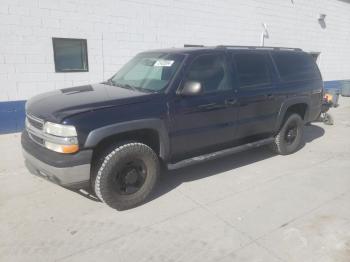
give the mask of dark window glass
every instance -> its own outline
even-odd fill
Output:
[[[214,92],[221,90],[226,90],[231,88],[229,84],[227,69],[224,55],[211,54],[209,55],[204,55],[197,57],[191,65],[187,73],[186,81],[196,81],[201,83],[204,93]]]
[[[88,71],[87,47],[87,43],[85,39],[73,39],[57,38],[53,38],[53,46],[54,52],[55,68],[56,72],[77,72]]]
[[[303,80],[312,79],[316,79],[320,78],[319,72],[315,62],[312,56],[308,54],[300,52],[301,53],[291,52],[277,52],[272,55],[278,69],[280,75],[282,79],[286,81]]]
[[[271,82],[265,54],[255,54],[251,53],[249,54],[238,54],[234,55],[236,63],[238,76],[240,85],[240,87],[251,87],[269,84]]]

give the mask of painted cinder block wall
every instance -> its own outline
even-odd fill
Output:
[[[262,23],[267,24],[269,36],[264,45],[299,47],[305,50],[321,53],[318,62],[325,81],[350,79],[350,0],[229,0],[130,0],[0,0],[0,132],[12,131],[23,127],[23,101],[39,93],[60,88],[102,81],[115,73],[121,65],[137,53],[144,50],[166,47],[181,47],[185,44],[194,44],[215,45],[222,44],[245,45],[260,45],[263,28]],[[75,73],[56,73],[54,65],[52,37],[77,38],[87,38],[89,67],[89,72]],[[318,20],[320,14],[326,14],[325,25],[321,26]]]

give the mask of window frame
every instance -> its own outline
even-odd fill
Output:
[[[197,59],[199,59],[204,56],[222,56],[227,72],[224,73],[226,73],[227,83],[226,83],[228,87],[227,89],[217,89],[206,93],[204,89],[200,96],[205,95],[210,95],[225,92],[234,90],[233,89],[233,84],[234,82],[231,73],[231,67],[229,63],[229,60],[227,56],[224,52],[208,52],[206,53],[202,53],[193,57],[188,65],[185,70],[183,79],[179,89],[178,88],[177,94],[183,88],[185,81],[186,83],[188,73],[191,67]]]
[[[234,67],[237,80],[237,85],[239,89],[257,89],[270,87],[272,86],[274,81],[271,68],[271,63],[270,58],[268,53],[266,53],[250,51],[251,52],[231,52],[231,59]],[[258,55],[263,57],[264,59],[267,71],[268,79],[269,77],[269,82],[265,82],[256,84],[248,85],[242,85],[239,74],[238,67],[238,63],[236,59],[237,54],[238,55]]]
[[[54,58],[55,70],[56,73],[64,73],[85,72],[89,72],[88,50],[87,45],[87,39],[73,38],[66,38],[56,37],[52,37],[53,49]],[[83,69],[71,69],[63,70],[58,68],[57,63],[57,55],[56,51],[57,47],[57,43],[56,40],[67,40],[80,41],[82,45],[82,54],[83,66],[85,63],[85,68]]]

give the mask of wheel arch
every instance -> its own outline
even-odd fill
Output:
[[[107,145],[118,142],[131,140],[146,144],[154,150],[162,160],[167,160],[169,156],[169,140],[168,133],[164,124],[162,120],[158,119],[145,119],[143,120],[137,120],[114,124],[99,128],[94,130],[90,132],[85,142],[84,147],[87,148],[93,148],[95,153],[94,154],[99,152],[103,148]]]
[[[299,114],[306,123],[309,118],[310,100],[310,99],[306,97],[301,97],[303,98],[293,98],[288,100],[283,103],[278,113],[275,129],[277,132],[283,124],[289,112],[291,112]]]

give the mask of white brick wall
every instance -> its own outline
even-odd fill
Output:
[[[26,99],[38,93],[58,88],[87,83],[99,82],[110,76],[133,55],[143,50],[166,47],[181,47],[185,44],[196,44],[215,45],[220,44],[259,45],[263,22],[267,24],[270,37],[265,41],[265,45],[300,47],[308,51],[321,51],[319,63],[325,80],[350,79],[350,1],[342,0],[201,0],[98,0],[0,0],[0,101],[9,101]],[[52,37],[86,38],[88,42],[89,73],[55,73],[53,60]],[[317,19],[320,13],[326,13],[326,28],[322,29]]]

